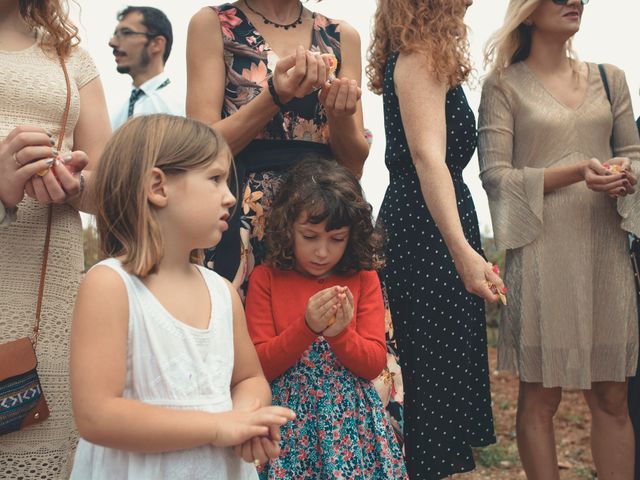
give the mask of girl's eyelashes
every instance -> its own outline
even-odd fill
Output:
[[[331,240],[337,242],[342,242],[346,241],[347,237],[332,237]],[[302,237],[307,240],[312,240],[317,238],[318,237],[314,235],[302,234]]]

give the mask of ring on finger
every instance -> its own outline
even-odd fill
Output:
[[[253,462],[256,467],[258,467],[262,464],[261,463],[259,459],[254,459],[254,462]]]

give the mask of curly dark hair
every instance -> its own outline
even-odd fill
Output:
[[[372,223],[372,207],[364,198],[362,189],[356,177],[348,170],[340,165],[334,160],[329,160],[318,157],[307,157],[289,171],[267,215],[265,232],[266,244],[266,254],[265,263],[271,267],[284,270],[294,269],[294,240],[293,225],[301,214],[306,214],[308,223],[317,224],[327,221],[326,232],[346,226],[350,227],[349,239],[343,256],[334,269],[337,274],[363,270],[377,270],[384,265],[382,252],[384,241],[383,231]]]

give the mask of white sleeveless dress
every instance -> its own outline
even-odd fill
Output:
[[[232,410],[230,387],[234,360],[232,303],[228,287],[222,278],[214,272],[198,267],[208,287],[211,298],[212,314],[208,329],[193,328],[175,319],[137,277],[126,272],[117,259],[108,259],[97,264],[112,268],[122,277],[127,290],[129,305],[127,372],[123,397],[162,407],[217,412]],[[254,480],[258,478],[254,465],[242,461],[231,449],[208,446],[172,452],[148,454],[134,453],[100,446],[80,439],[71,478],[75,480],[107,480],[118,479],[141,480],[161,479]]]

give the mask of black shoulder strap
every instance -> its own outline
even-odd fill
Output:
[[[612,101],[611,94],[606,74],[603,64],[598,64],[598,68],[609,103],[612,105]],[[614,146],[613,129],[610,138],[610,144],[612,152],[615,156]]]
[[[598,64],[598,67],[599,71],[604,87],[609,103],[611,104],[612,102],[610,90],[606,74],[603,64]]]

